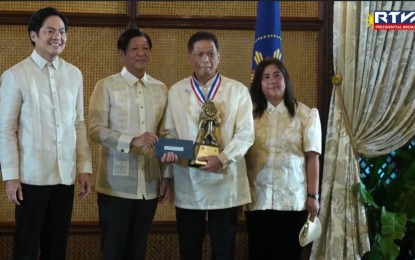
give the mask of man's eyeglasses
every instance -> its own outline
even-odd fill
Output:
[[[58,35],[58,36],[62,37],[66,37],[66,30],[64,29],[58,29],[60,30],[52,29],[47,29],[42,31],[40,31],[50,37],[55,36],[57,33]]]

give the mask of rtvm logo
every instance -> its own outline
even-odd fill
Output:
[[[369,15],[369,17],[367,20],[370,25],[373,25],[374,30],[415,30],[415,11],[375,11],[373,16]]]

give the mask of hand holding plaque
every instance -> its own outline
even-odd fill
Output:
[[[206,100],[203,105],[199,121],[198,134],[195,142],[194,149],[194,159],[190,161],[189,165],[194,167],[198,167],[202,166],[207,165],[207,162],[198,160],[198,158],[206,156],[218,155],[221,151],[218,141],[219,140],[220,132],[219,130],[220,122],[219,112],[216,107],[212,100]]]

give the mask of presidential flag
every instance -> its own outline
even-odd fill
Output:
[[[257,12],[255,32],[255,39],[253,49],[252,69],[251,78],[252,80],[255,69],[258,63],[267,57],[273,57],[277,58],[282,61],[283,59],[282,55],[281,42],[281,30],[280,7],[280,1],[257,1]]]

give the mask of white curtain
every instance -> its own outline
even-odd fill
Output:
[[[349,2],[337,1],[334,4],[333,43],[333,54],[335,73],[343,78],[341,84],[334,86],[330,105],[324,162],[321,208],[319,217],[322,223],[322,236],[313,243],[311,259],[360,259],[370,248],[365,210],[356,193],[352,190],[354,185],[360,182],[358,156],[372,157],[386,154],[401,147],[415,135],[415,46],[414,31],[374,30],[372,26],[368,26],[368,15],[381,10],[415,10],[415,2],[407,1],[353,1]]]

